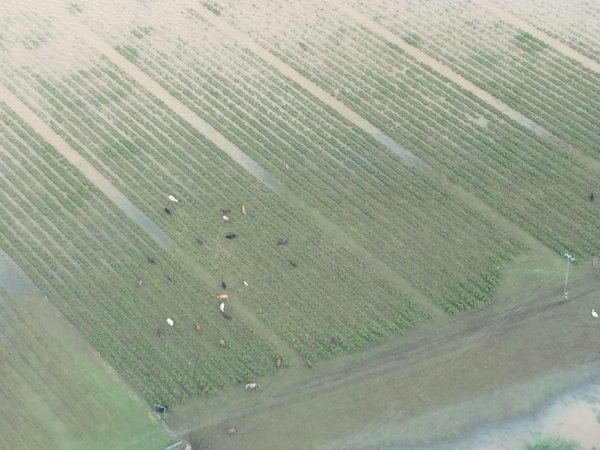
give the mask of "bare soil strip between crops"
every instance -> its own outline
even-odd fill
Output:
[[[492,4],[485,0],[472,0],[475,4],[492,12],[503,20],[525,31],[541,41],[549,45],[564,55],[578,62],[586,68],[600,74],[600,64],[592,59],[582,54],[565,44],[551,37],[544,32],[529,24],[525,21],[502,9]]]
[[[99,189],[119,207],[135,222],[139,224],[159,245],[172,253],[177,253],[177,257],[184,262],[189,269],[209,286],[216,285],[217,281],[190,256],[179,249],[173,240],[159,227],[139,209],[76,151],[13,94],[0,84],[0,98],[48,142],[54,146],[68,161],[76,167]],[[232,299],[231,304],[245,321],[267,342],[280,352],[297,358],[296,353],[287,342],[283,341],[273,332],[262,326],[260,322],[246,307]]]
[[[170,238],[127,198],[117,189],[99,172],[48,125],[42,120],[11,92],[0,84],[0,100],[2,100],[39,134],[49,143],[55,147],[65,158],[79,170],[99,189],[121,208],[127,216],[137,223],[153,237],[162,247],[169,244]]]
[[[306,78],[284,62],[279,59],[259,44],[227,22],[202,6],[196,9],[208,22],[233,37],[240,46],[250,50],[283,75],[296,83],[320,101],[334,109],[340,115],[369,134],[375,139],[387,147],[393,152],[410,163],[420,167],[428,167],[421,159],[386,135],[383,131],[376,127],[342,102],[332,96],[319,86]]]
[[[420,50],[410,45],[400,37],[381,25],[361,13],[341,0],[327,0],[332,4],[336,5],[358,23],[392,43],[396,45],[419,62],[427,65],[436,71],[464,89],[470,91],[482,100],[491,105],[507,116],[516,121],[538,135],[545,138],[556,138],[554,135],[489,93],[455,72],[449,67]]]
[[[321,101],[334,109],[342,116],[369,134],[392,151],[415,165],[427,168],[429,172],[445,180],[445,177],[407,150],[402,147],[392,139],[357,113],[287,65],[243,33],[205,8],[197,8],[202,11],[202,16],[213,25],[219,27],[233,37],[237,39],[239,43],[253,52],[286,77],[292,80]],[[504,229],[508,230],[524,242],[532,242],[532,236],[470,193],[452,184],[454,194],[462,200],[483,215],[500,223]],[[528,121],[530,129],[547,138],[553,138],[556,142],[558,138],[532,122],[486,92],[473,85],[474,89],[478,89],[520,117],[519,122]],[[372,30],[379,33],[379,27],[387,32],[384,36],[403,48],[406,47],[410,50],[415,50],[420,54],[427,56],[374,22],[378,29]],[[311,216],[322,223],[327,220],[317,213]],[[378,269],[386,273],[391,272],[387,266],[378,264]],[[377,258],[362,255],[369,261],[377,264]],[[354,250],[358,251],[363,250],[354,244]],[[309,207],[304,205],[303,210],[308,211]],[[294,203],[299,204],[300,199],[295,199]],[[431,58],[436,64],[442,65]],[[532,129],[535,125],[539,130]],[[463,78],[452,72],[457,77]],[[471,83],[464,79],[465,83]],[[446,70],[451,70],[445,66]]]
[[[114,64],[164,103],[168,107],[229,155],[236,162],[295,207],[311,217],[320,225],[338,238],[342,238],[362,259],[377,267],[380,272],[386,275],[387,280],[396,285],[400,284],[410,298],[419,303],[428,312],[434,314],[443,314],[442,309],[433,303],[379,259],[356,243],[333,223],[299,198],[288,191],[268,172],[247,155],[239,148],[173,96],[157,82],[111,47],[108,43],[96,36],[94,32],[81,23],[68,27],[81,33],[85,30],[85,36],[89,43],[102,53]],[[251,313],[239,304],[240,312],[246,311],[249,323],[260,324],[259,320],[251,317]],[[281,348],[289,345],[278,339],[273,338],[266,340],[272,343],[277,341],[281,342],[277,347]],[[72,23],[71,18],[65,18],[66,23]],[[379,130],[375,129],[378,133],[382,134]]]

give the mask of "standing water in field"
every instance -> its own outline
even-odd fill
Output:
[[[0,247],[0,284],[11,296],[17,296],[26,292],[30,293],[34,290],[36,294],[43,296],[42,292],[12,258],[10,258]]]
[[[579,441],[585,450],[589,450],[600,445],[600,378],[593,382],[555,398],[545,407],[536,411],[531,415],[515,421],[506,421],[502,423],[489,424],[476,431],[462,441],[447,442],[432,446],[422,447],[395,446],[387,450],[495,450],[518,449],[522,443],[541,437],[562,437]]]

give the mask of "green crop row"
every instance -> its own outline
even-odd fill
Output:
[[[237,181],[250,178],[239,168],[232,174],[231,164],[219,152],[209,151],[198,153],[198,145],[206,146],[204,140],[179,126],[174,119],[171,125],[164,118],[157,120],[164,111],[145,111],[150,105],[143,95],[137,104],[131,93],[126,102],[111,104],[111,109],[103,111],[96,105],[95,111],[86,111],[81,107],[96,100],[98,104],[107,104],[109,98],[116,98],[110,92],[132,92],[132,88],[120,88],[114,84],[116,74],[106,71],[96,71],[67,80],[58,88],[44,81],[44,87],[51,95],[48,99],[61,116],[61,127],[69,128],[65,138],[78,150],[85,136],[96,136],[103,152],[107,147],[118,151],[103,157],[109,171],[118,174],[118,179],[127,182],[117,185],[127,194],[144,192],[150,197],[164,197],[175,183],[157,187],[157,180],[145,179],[139,175],[148,169],[146,163],[150,155],[172,174],[183,184],[192,185],[195,192],[201,192],[202,199],[216,207],[234,199],[255,198],[270,211],[272,216],[258,219],[262,221],[246,232],[250,241],[256,232],[260,235],[259,243],[268,238],[273,242],[275,233],[286,230],[286,237],[293,229],[293,224],[305,222],[296,217],[285,217],[292,213],[270,194],[270,199],[265,198],[265,193],[253,195],[254,188],[243,195],[230,189]],[[371,307],[375,313],[372,317],[367,310],[357,308],[351,311],[338,302],[316,302],[321,294],[315,281],[324,277],[331,284],[331,271],[314,268],[306,249],[299,257],[306,255],[306,271],[315,275],[305,281],[284,273],[277,277],[273,286],[259,281],[267,274],[281,272],[281,264],[272,262],[268,254],[274,252],[273,243],[256,249],[252,253],[239,254],[222,265],[217,261],[212,262],[221,273],[232,274],[253,268],[257,285],[264,285],[265,292],[255,292],[262,305],[273,296],[270,310],[280,310],[280,316],[288,316],[290,312],[281,310],[283,299],[295,298],[294,304],[302,305],[302,314],[296,313],[295,322],[301,335],[294,340],[299,351],[309,357],[314,356],[314,337],[328,333],[344,334],[344,340],[355,345],[364,345],[364,335],[384,337],[379,323],[385,323],[389,331],[399,330],[394,318],[403,312],[397,306],[402,295],[396,286],[392,292],[383,292],[351,266],[340,275],[344,282],[334,283],[335,291],[328,294],[332,297],[350,298],[367,294],[369,287],[372,297],[396,299],[393,303],[380,300],[381,308]],[[158,207],[149,208],[139,195],[132,195],[140,207],[173,237],[183,243],[192,242],[198,230],[205,236],[223,229],[218,215],[208,217],[192,203],[179,213],[177,222],[168,221]],[[223,240],[207,239],[206,245],[196,250],[202,255],[206,246],[214,246],[216,255],[227,251]],[[107,123],[104,116],[119,118],[119,130]],[[281,283],[285,291],[280,295],[275,292]],[[126,133],[137,138],[125,140],[122,135]],[[221,176],[227,176],[230,181],[224,184]],[[95,147],[88,144],[82,153]],[[170,146],[168,151],[161,150],[161,146]],[[76,104],[69,98],[80,98]],[[189,161],[194,161],[194,165],[189,168]],[[272,317],[271,322],[281,322]],[[321,256],[321,264],[327,264]],[[104,74],[103,80],[96,79]],[[202,190],[215,193],[210,195]]]
[[[395,69],[409,66],[409,72],[403,77],[389,77],[389,68],[379,70],[376,64],[367,66],[349,56],[343,61],[334,54],[335,45],[314,45],[328,62],[328,68],[316,70],[312,76],[315,82],[320,83],[321,74],[327,78],[323,85],[337,78],[339,94],[345,103],[457,183],[470,190],[517,222],[559,252],[572,251],[580,258],[598,251],[598,240],[591,232],[589,223],[593,223],[595,212],[587,207],[585,200],[594,185],[592,175],[582,164],[549,142],[536,136],[511,120],[488,109],[484,116],[490,121],[485,128],[465,119],[476,116],[476,110],[487,109],[485,104],[467,92],[457,88],[450,88],[430,69],[423,66],[364,32],[357,46],[368,40],[370,46],[388,55],[388,61],[397,61]],[[359,97],[351,93],[358,87],[368,95]],[[280,56],[294,66],[293,56]]]
[[[168,400],[174,397],[184,398],[197,392],[196,383],[188,379],[179,369],[190,370],[188,362],[190,356],[198,356],[198,346],[185,341],[179,333],[168,334],[166,342],[151,343],[156,324],[162,322],[168,312],[193,326],[194,318],[188,313],[202,304],[206,306],[213,304],[207,298],[211,294],[205,289],[204,301],[188,300],[198,296],[197,282],[185,274],[185,270],[173,262],[170,266],[181,280],[176,286],[187,287],[187,292],[176,292],[179,288],[164,289],[164,283],[150,281],[145,287],[149,294],[144,300],[152,302],[140,305],[134,285],[140,276],[139,263],[130,264],[136,259],[143,260],[141,255],[148,254],[146,248],[141,252],[129,243],[138,239],[135,234],[114,222],[110,224],[117,232],[109,240],[95,224],[106,222],[106,215],[99,215],[97,211],[110,208],[100,202],[92,202],[94,195],[86,194],[90,204],[83,215],[77,211],[83,205],[70,202],[64,194],[75,195],[67,192],[60,193],[55,184],[36,169],[50,174],[61,171],[56,157],[38,148],[38,152],[27,150],[36,147],[11,116],[5,115],[2,122],[21,132],[13,134],[29,142],[27,147],[15,138],[3,144],[12,154],[14,159],[3,160],[14,170],[18,170],[17,161],[28,169],[18,171],[20,178],[12,177],[12,171],[4,171],[8,177],[0,182],[7,207],[2,218],[3,224],[14,225],[14,218],[21,218],[31,233],[23,233],[20,239],[11,239],[10,227],[3,227],[3,235],[8,238],[7,251],[17,250],[21,265],[48,291],[50,281],[58,298],[57,303],[63,307],[62,301],[71,302],[63,311],[78,327],[85,328],[91,340],[122,371],[145,382],[133,384],[149,396],[149,400]],[[256,356],[273,352],[262,344],[255,346],[256,340],[247,333],[238,333],[244,327],[238,324],[235,333],[217,334],[228,339],[233,351],[236,342],[245,342],[245,347]],[[19,199],[20,194],[36,183],[47,180],[41,202],[22,195],[17,205],[7,198]],[[228,385],[218,373],[201,362],[206,378],[196,374],[196,379],[205,387],[209,378],[222,387]],[[239,374],[247,380],[253,374],[264,372],[261,366],[272,364],[271,357],[263,358],[259,366],[256,359]],[[50,212],[40,217],[36,210],[42,210],[52,201],[62,203],[60,214]],[[71,183],[62,185],[65,190],[85,192],[85,188],[71,179]],[[111,254],[123,257],[119,266],[108,270]],[[160,299],[174,295],[181,299],[167,307]],[[91,259],[96,263],[84,273],[77,269]],[[236,372],[223,365],[218,371],[237,377]],[[155,376],[162,380],[154,389],[147,389]],[[83,241],[78,237],[85,234],[94,236],[100,243],[91,240]],[[134,351],[133,355],[122,348],[125,343]],[[104,333],[101,329],[109,324],[111,333]],[[77,250],[85,255],[75,262]],[[12,139],[8,127],[2,135]],[[169,386],[167,392],[159,385],[164,383]],[[75,295],[67,289],[65,285],[71,285]],[[137,376],[130,370],[137,365]],[[178,345],[171,347],[168,340],[172,340]],[[142,367],[136,357],[146,362]],[[59,250],[55,242],[64,243]],[[78,218],[70,221],[70,213]],[[41,251],[40,245],[51,252]],[[180,310],[183,302],[187,310]],[[120,337],[120,345],[113,338]],[[36,259],[35,253],[43,256]],[[29,254],[28,261],[22,261]],[[159,253],[155,247],[153,254]]]
[[[369,249],[379,255],[385,253],[381,250],[386,246],[386,251],[393,251],[393,245],[386,245],[386,243],[396,243],[398,234],[407,234],[412,228],[413,232],[408,240],[412,242],[419,239],[430,241],[443,236],[445,228],[449,224],[454,223],[453,228],[460,229],[456,217],[460,212],[457,208],[455,202],[450,195],[446,194],[443,203],[438,202],[427,209],[424,216],[423,204],[427,202],[429,196],[432,203],[437,199],[439,191],[443,192],[443,188],[434,184],[428,190],[422,190],[425,186],[423,180],[407,179],[410,173],[402,169],[402,164],[397,161],[392,165],[382,164],[376,168],[370,168],[371,172],[378,172],[375,178],[384,177],[386,184],[397,189],[398,193],[406,195],[406,191],[420,191],[419,199],[421,203],[416,207],[404,201],[402,209],[406,214],[397,214],[395,210],[398,197],[380,195],[374,187],[372,178],[369,179],[368,170],[363,159],[362,167],[356,166],[352,167],[353,172],[358,174],[362,179],[353,176],[339,167],[335,167],[335,163],[322,159],[316,160],[324,163],[316,162],[320,172],[314,174],[301,168],[307,164],[302,162],[310,152],[314,153],[318,151],[321,158],[334,159],[339,160],[339,156],[323,151],[324,148],[330,150],[326,140],[321,140],[330,136],[319,136],[315,130],[334,119],[327,113],[319,115],[308,113],[309,108],[318,108],[315,104],[308,103],[309,107],[304,109],[301,115],[296,113],[295,117],[306,124],[304,137],[298,133],[302,130],[287,128],[285,122],[289,122],[277,108],[294,102],[295,98],[304,96],[305,101],[309,101],[305,94],[299,93],[296,87],[292,90],[293,94],[288,96],[284,101],[278,100],[279,105],[274,108],[274,101],[262,98],[258,99],[258,95],[253,93],[252,98],[244,102],[244,94],[241,88],[236,88],[233,84],[240,85],[239,81],[231,82],[227,87],[227,80],[218,77],[214,71],[201,72],[197,64],[190,58],[186,60],[185,55],[177,54],[177,61],[183,61],[178,69],[178,79],[172,80],[172,75],[161,72],[160,66],[172,68],[170,60],[163,60],[164,56],[154,52],[148,48],[144,48],[143,52],[145,56],[140,63],[151,75],[160,80],[165,79],[165,87],[232,140],[272,173],[279,175],[280,173],[286,177],[286,184],[300,192],[314,192],[317,187],[319,191],[329,193],[326,197],[304,194],[303,198],[309,200],[321,211],[333,219],[348,231],[354,234],[357,226],[350,227],[352,223],[362,216],[361,222],[368,220],[364,210],[376,207],[377,203],[373,200],[373,196],[380,197],[376,200],[382,205],[368,215],[370,220],[368,228],[371,234],[367,241],[364,235],[359,237],[360,241],[371,245]],[[403,275],[424,290],[431,296],[431,291],[427,291],[427,280],[431,279],[431,268],[425,269],[420,276],[421,280],[404,272],[418,268],[416,260],[420,258],[413,257],[409,260],[404,258],[411,256],[408,252],[404,251],[393,254],[386,262],[396,269],[401,268]],[[343,165],[347,166],[353,159],[359,162],[359,158],[367,156],[364,151],[360,152],[360,156],[348,148]],[[264,86],[263,91],[273,92],[277,90],[283,91],[286,87],[278,88],[269,81],[255,81],[254,86]],[[448,256],[439,251],[430,253],[420,249],[423,253],[422,261],[434,261],[441,256]],[[286,160],[294,162],[294,149],[297,153],[297,170],[293,172],[288,172],[283,169]],[[259,123],[254,124],[250,127],[243,125],[247,123],[251,123],[250,114],[254,117],[258,117],[260,121],[267,117],[263,129]],[[364,141],[369,147],[369,151],[379,145],[371,139],[365,141],[365,136],[358,134],[355,138]],[[351,203],[351,199],[365,198],[366,192],[370,197],[368,202],[360,202],[360,209]],[[391,171],[400,170],[403,176],[399,177],[395,174],[390,173],[390,178],[385,179],[385,173],[381,169],[389,167]],[[424,221],[428,221],[428,227],[432,227],[436,232],[428,235],[423,227]],[[387,151],[379,149],[379,154],[374,155],[374,159],[380,154],[388,159],[392,159]],[[198,91],[199,86],[203,87],[205,95],[201,98],[194,93]],[[399,232],[392,235],[386,234],[386,230],[393,229],[395,225]],[[469,222],[466,216],[476,216],[471,211],[459,218]],[[364,191],[353,190],[349,192],[353,183],[362,188]],[[326,179],[338,181],[336,185],[330,184],[324,184]],[[266,105],[261,111],[260,106],[256,107],[256,115],[252,110],[254,105]],[[314,123],[309,123],[305,114],[312,115]],[[329,128],[333,129],[340,129],[334,121]],[[440,209],[445,212],[445,216],[441,217],[437,214]],[[454,264],[460,265],[465,259],[458,261],[454,258]],[[440,266],[448,265],[435,262],[429,265]],[[379,238],[381,238],[377,247],[371,246]],[[342,129],[352,129],[347,124],[343,124]],[[265,140],[273,134],[272,143]],[[234,123],[229,116],[234,116],[238,119]],[[475,225],[478,220],[474,220],[473,228],[482,228]],[[291,182],[294,177],[298,180],[297,184]],[[332,216],[334,211],[342,216]],[[476,255],[482,255],[480,247]],[[404,182],[401,187],[396,185],[400,182]],[[221,89],[210,88],[219,85]],[[263,153],[265,148],[269,149],[268,153]],[[294,145],[294,140],[298,141],[299,145]],[[452,248],[444,250],[452,253]],[[398,244],[398,249],[405,244]],[[314,203],[319,200],[320,206]],[[295,129],[300,127],[294,123]],[[405,263],[397,263],[404,259]],[[281,133],[277,127],[282,127]],[[445,280],[440,280],[442,286]],[[208,98],[209,106],[205,103]],[[339,195],[345,193],[344,198]],[[251,59],[247,55],[245,59]],[[341,145],[342,150],[346,146]],[[216,78],[214,82],[211,77]],[[279,163],[272,163],[279,160]],[[322,208],[325,202],[326,207]],[[455,290],[449,287],[448,290]],[[215,99],[210,99],[209,95]],[[325,122],[324,117],[328,117]],[[439,225],[443,223],[445,227]],[[357,133],[353,132],[350,136]],[[412,224],[408,221],[412,220]]]

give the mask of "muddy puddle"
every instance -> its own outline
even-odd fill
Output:
[[[562,437],[579,441],[584,450],[590,450],[595,446],[600,449],[600,377],[566,392],[559,393],[542,402],[541,406],[519,417],[490,423],[465,433],[456,439],[450,439],[427,446],[395,446],[385,450],[499,450],[518,449],[522,443],[541,437]],[[518,400],[509,395],[507,399],[498,398],[495,406],[505,410],[507,416],[516,409],[528,409],[528,401],[525,396]],[[598,363],[593,370],[598,376]],[[520,400],[522,405],[516,405]]]

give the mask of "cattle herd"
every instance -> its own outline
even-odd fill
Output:
[[[223,301],[220,305],[220,311],[225,319],[232,319],[231,315],[225,312],[225,304]],[[224,215],[231,212],[230,208],[220,209],[223,214],[223,220],[227,223],[229,223],[229,217]],[[253,390],[258,387],[258,383],[250,383],[246,385],[246,390]],[[228,239],[231,240],[237,237],[237,233],[229,233],[224,236]],[[283,239],[277,239],[277,246],[284,245],[289,241]],[[224,294],[220,294],[216,298],[224,301],[228,299],[228,295]],[[282,362],[281,358],[277,357],[276,362],[276,367],[280,369]],[[174,213],[167,207],[165,207],[164,212],[171,217]],[[175,203],[180,203],[177,199],[169,194],[168,199]],[[148,256],[147,261],[152,264],[156,263],[155,258]],[[175,281],[173,275],[166,275],[167,279],[171,282]],[[198,237],[197,240],[198,244],[202,245],[204,241],[203,237]],[[293,260],[289,260],[292,267],[297,268],[297,263]],[[200,332],[201,328],[199,324],[195,324],[194,327],[196,331]],[[247,215],[245,206],[243,204],[241,208],[243,214]],[[219,343],[225,348],[225,341],[220,338]],[[228,288],[224,281],[220,284],[223,289]],[[174,322],[170,319],[166,319],[169,325],[173,326]],[[141,288],[143,281],[138,281],[138,288]],[[312,369],[312,363],[307,361],[308,366]],[[243,281],[245,287],[248,287],[248,283]],[[593,193],[590,198],[593,200]],[[203,391],[206,393],[208,388]]]

